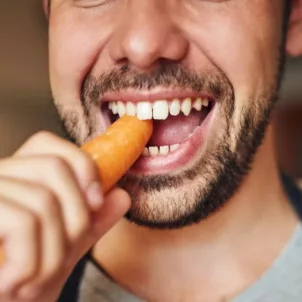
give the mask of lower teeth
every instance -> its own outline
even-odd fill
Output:
[[[155,146],[145,147],[143,154],[143,156],[147,157],[150,156],[168,155],[169,153],[173,152],[179,148],[180,144],[173,144],[175,145],[167,146],[161,146],[159,147]]]
[[[180,144],[173,144],[175,145],[165,146],[159,146],[161,147],[153,146],[145,147],[142,155],[145,157],[153,156],[157,156],[161,155],[163,156],[173,152],[177,150],[180,146]],[[199,126],[194,129],[194,130],[185,140],[185,141],[188,139],[198,130]]]

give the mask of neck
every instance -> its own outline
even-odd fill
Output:
[[[237,294],[254,281],[271,265],[288,241],[297,223],[297,219],[283,190],[276,163],[272,129],[269,128],[265,139],[254,160],[253,168],[234,197],[218,212],[199,224],[178,230],[166,231],[149,229],[136,226],[124,220],[117,225],[100,241],[96,245],[93,252],[95,258],[116,281],[139,296],[149,301],[220,301]]]

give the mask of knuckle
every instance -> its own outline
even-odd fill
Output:
[[[47,216],[51,217],[56,216],[59,212],[59,207],[57,199],[55,195],[49,190],[45,188],[40,188],[36,190],[36,200],[37,206],[38,206],[41,213],[45,213]]]
[[[44,146],[50,146],[55,143],[56,139],[56,136],[50,132],[46,131],[39,131],[31,136],[28,140],[26,140],[24,144],[15,152],[15,154],[30,153],[34,152],[36,149],[36,147],[39,151],[41,145]]]
[[[55,138],[55,135],[49,132],[45,131],[39,131],[31,136],[16,152],[16,154],[26,153],[35,151],[36,148],[41,146],[50,145],[52,144]]]
[[[37,142],[41,143],[41,141],[53,141],[55,137],[55,135],[48,131],[43,130],[34,134],[30,139],[30,141],[34,143]]]
[[[32,213],[28,212],[21,212],[23,213],[18,213],[16,217],[16,227],[17,227],[27,232],[29,232],[33,233],[37,231],[39,227],[39,222],[37,218]]]
[[[56,156],[51,156],[46,159],[46,164],[50,172],[53,171],[54,173],[58,173],[63,172],[67,169],[68,169],[68,166],[64,159],[60,157]]]

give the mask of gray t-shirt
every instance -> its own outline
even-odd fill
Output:
[[[299,225],[296,229],[289,242],[272,266],[253,284],[245,291],[230,302],[302,302],[302,225]],[[79,302],[143,302],[127,292],[109,279],[92,263],[88,262],[86,265],[80,288],[79,298]]]

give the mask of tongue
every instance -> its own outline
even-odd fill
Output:
[[[204,118],[202,113],[197,111],[192,111],[190,115],[188,116],[181,114],[177,116],[173,116],[169,115],[167,119],[162,121],[154,120],[154,127],[153,134],[148,144],[150,146],[163,146],[177,144],[182,143],[195,129],[195,128],[199,126]]]

